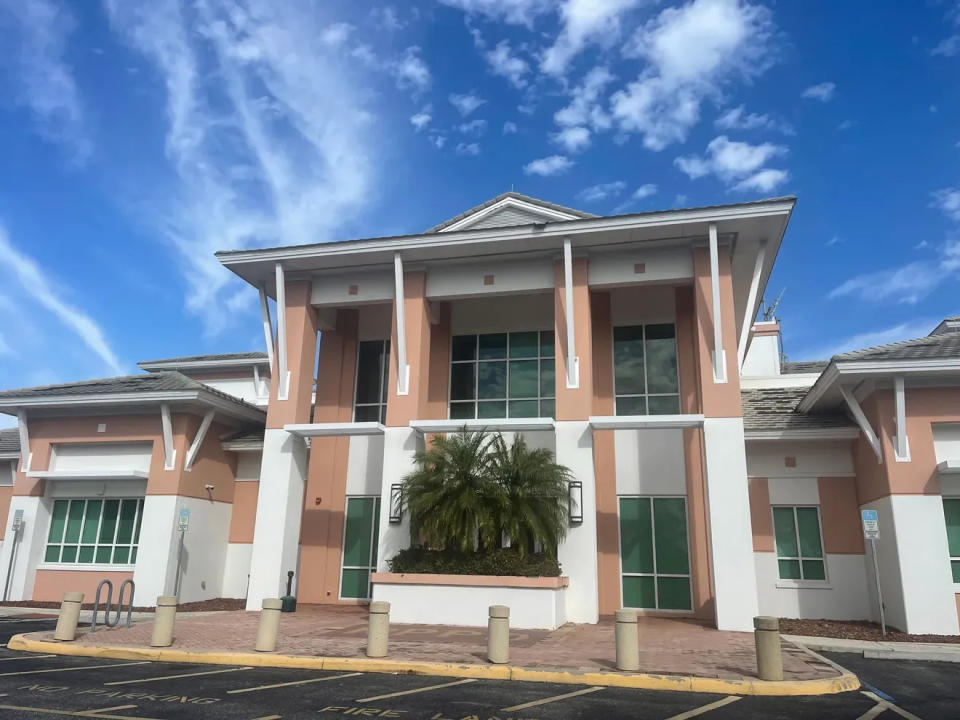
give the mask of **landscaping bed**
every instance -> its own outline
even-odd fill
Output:
[[[177,611],[184,612],[222,611],[243,610],[246,606],[246,599],[221,598],[199,601],[180,604]],[[23,607],[59,610],[61,603],[50,601],[9,601],[0,603],[0,607]],[[133,612],[154,612],[155,607],[134,606]],[[89,602],[82,605],[83,610],[93,610],[93,603]]]
[[[952,643],[960,643],[960,635],[917,635],[909,634],[887,627],[887,635],[883,635],[879,623],[864,621],[813,620],[806,619],[780,619],[780,633],[792,635],[886,642]]]

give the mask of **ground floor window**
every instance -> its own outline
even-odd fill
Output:
[[[686,505],[685,497],[621,497],[619,501],[621,577],[623,607],[630,608],[692,610]]]
[[[960,583],[960,498],[944,498],[943,503],[952,573],[953,583]]]
[[[55,500],[44,559],[48,563],[136,564],[144,499],[126,499],[59,499]]]
[[[826,580],[818,506],[780,506],[772,508],[775,540],[778,561],[779,575],[781,579]]]
[[[340,595],[341,599],[369,599],[371,595],[370,575],[376,571],[380,507],[380,497],[349,497],[347,501],[344,533],[343,556]]]

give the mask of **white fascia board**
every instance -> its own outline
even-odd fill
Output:
[[[221,443],[221,449],[225,451],[241,453],[244,452],[262,452],[263,448],[263,440],[258,440],[256,441],[225,441]]]
[[[590,416],[588,420],[592,428],[597,430],[614,429],[661,429],[702,427],[704,422],[704,416],[700,414],[678,414],[676,415],[660,415],[612,416]]]
[[[943,461],[937,464],[937,469],[940,474],[960,474],[960,460],[946,460],[948,461]]]
[[[14,452],[8,452],[0,453],[0,461],[11,460],[16,460],[20,459],[20,451]]]
[[[810,440],[850,440],[858,438],[860,434],[860,429],[855,427],[846,428],[823,428],[776,430],[757,430],[745,432],[745,439],[749,441],[774,441],[793,440],[797,441]]]
[[[509,244],[517,240],[533,237],[559,240],[565,236],[575,236],[600,232],[697,223],[723,222],[790,214],[795,204],[795,199],[771,201],[767,203],[743,204],[710,208],[571,220],[550,224],[541,229],[528,225],[453,232],[443,232],[277,248],[239,251],[222,251],[216,254],[221,263],[228,268],[248,263],[284,261],[312,257],[360,256],[366,253],[458,246],[466,256],[469,245],[492,242]]]
[[[761,389],[804,388],[811,388],[821,373],[792,373],[783,375],[761,376],[741,376],[740,383],[742,390]]]
[[[303,438],[337,436],[383,435],[386,427],[377,422],[350,422],[346,423],[323,423],[287,424],[283,429],[292,434]]]
[[[563,221],[580,219],[579,216],[530,203],[517,198],[507,197],[492,205],[472,213],[446,228],[442,229],[438,233],[451,232],[468,228],[489,215],[507,207],[513,207],[550,218],[556,221]]]
[[[409,426],[416,431],[423,433],[452,433],[463,429],[474,432],[553,431],[556,425],[552,418],[503,418],[501,419],[480,419],[418,420],[410,421]]]
[[[108,470],[74,470],[52,471],[28,471],[26,477],[40,479],[62,479],[77,480],[106,479],[113,480],[130,479],[141,480],[148,479],[149,475],[148,471],[134,470],[112,469]]]
[[[204,370],[256,366],[270,366],[269,358],[240,358],[238,359],[193,361],[185,362],[170,361],[160,362],[147,362],[137,363],[138,367],[146,371],[165,370]]]

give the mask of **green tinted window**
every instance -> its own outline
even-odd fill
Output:
[[[676,329],[672,323],[615,327],[613,331],[613,346],[615,411],[617,415],[653,415],[676,414],[680,413],[680,401],[677,362]]]
[[[943,505],[948,543],[948,550],[951,560],[951,569],[953,582],[960,584],[960,498],[943,498]]]
[[[623,607],[687,610],[692,609],[686,507],[685,499],[673,497],[622,497],[619,501],[620,548]]]
[[[389,372],[389,340],[374,340],[372,341],[362,341],[358,343],[357,369],[354,405],[354,422],[377,421],[383,423],[386,418],[386,408]]]
[[[351,497],[347,499],[344,538],[340,593],[342,598],[357,599],[368,599],[370,595],[369,577],[376,569],[379,531],[380,497]]]
[[[819,517],[819,509],[815,506],[780,506],[772,508],[775,542],[780,579],[810,580],[821,581],[826,580],[826,570],[823,554]]]
[[[75,563],[130,564],[135,560],[143,503],[143,499],[71,499],[55,501],[48,536],[48,543],[44,555],[44,563]]]

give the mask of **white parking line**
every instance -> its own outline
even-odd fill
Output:
[[[368,702],[401,696],[414,694],[476,682],[476,679],[465,679],[461,680],[414,689],[364,698],[358,699],[355,702]]]
[[[878,696],[878,695],[870,691],[862,691],[862,694],[876,701],[880,705],[900,715],[908,720],[921,720],[919,717]]]
[[[81,715],[95,716],[100,714],[114,711],[132,709],[138,706],[134,704],[128,704],[126,705],[114,706],[92,710],[82,712]]]
[[[572,692],[508,707],[501,709],[505,712],[510,712],[522,710],[532,707],[555,702],[569,698],[591,693],[605,689],[603,687],[597,686],[586,688]]]
[[[883,704],[879,703],[857,718],[857,720],[872,720],[887,710],[887,708]]]
[[[60,710],[52,708],[31,707],[26,706],[0,705],[0,710],[11,710],[23,712],[42,714],[77,717],[98,718],[101,720],[161,720],[154,718],[148,718],[140,716],[131,716],[107,714],[92,715],[90,711],[76,711]]]
[[[711,711],[742,699],[740,696],[729,696],[719,700],[679,714],[666,719],[668,720],[686,720]]]
[[[362,675],[360,672],[355,672],[338,675],[321,677],[309,679],[259,686],[231,690],[227,690],[227,694],[237,694],[277,688],[302,685]]]
[[[283,716],[277,715],[273,715],[269,716],[265,716],[260,718],[256,718],[253,720],[279,720]]]
[[[105,686],[111,686],[133,684],[175,679],[227,673],[253,669],[250,667],[235,667],[231,668],[209,671],[161,676],[149,678],[116,681],[104,683]]]
[[[52,654],[45,654],[41,655],[26,655],[7,657],[0,657],[0,662],[12,661],[30,659],[41,659],[45,658],[56,657],[56,655]]]
[[[146,664],[150,664],[149,661],[136,661],[138,662],[118,663],[103,665],[81,666],[72,667],[54,668],[14,672],[0,673],[0,677],[28,675],[33,674],[74,671],[92,669],[101,669],[105,668],[130,666]]]

